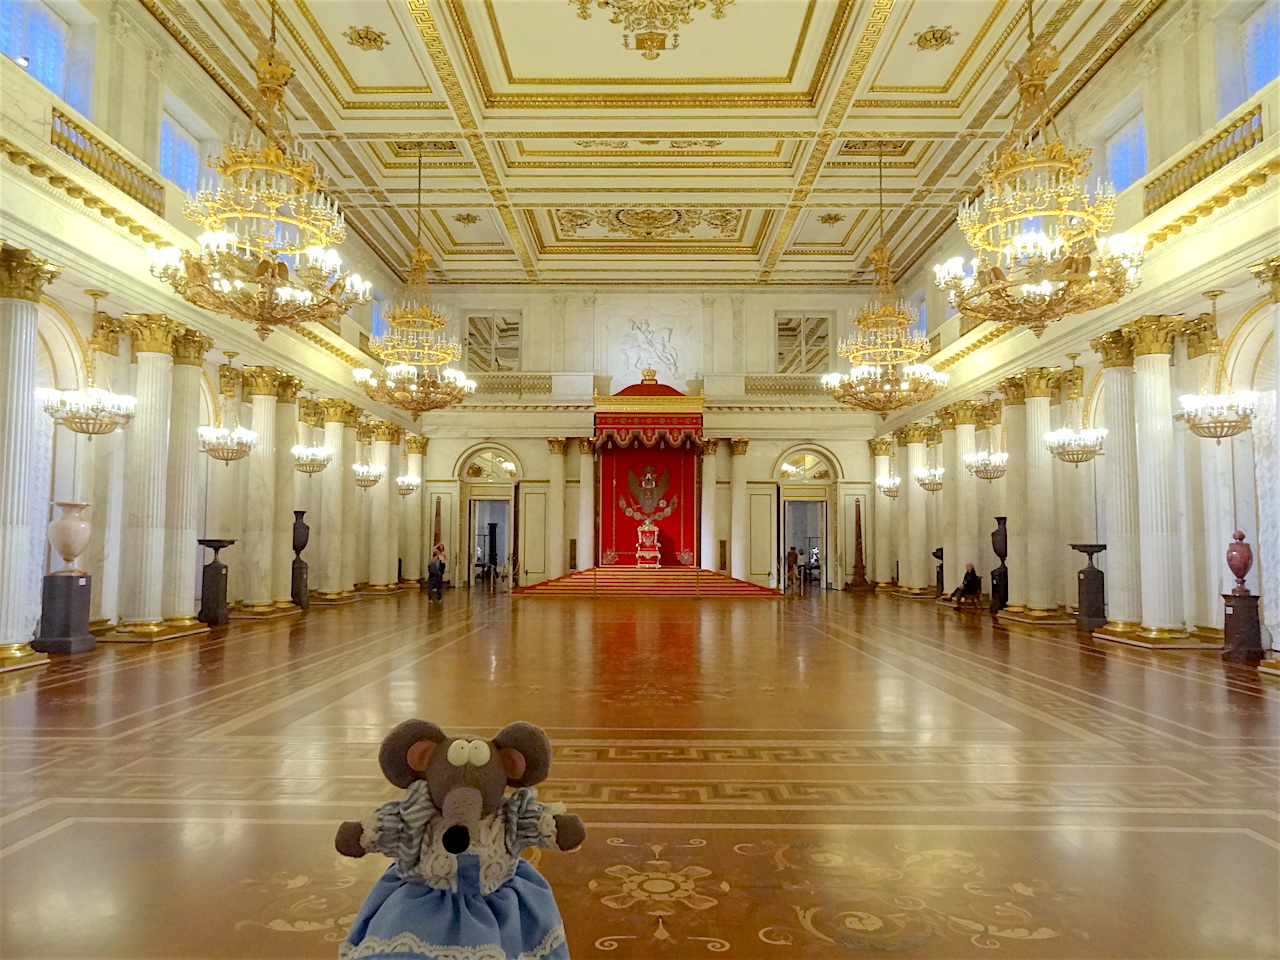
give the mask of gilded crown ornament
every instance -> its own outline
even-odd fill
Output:
[[[961,204],[957,221],[975,255],[967,267],[960,256],[934,267],[937,281],[959,313],[971,319],[1026,326],[1040,337],[1050,322],[1116,302],[1138,285],[1145,240],[1123,234],[1106,236],[1114,221],[1115,192],[1108,183],[1090,192],[1084,184],[1091,170],[1090,149],[1069,147],[1058,136],[1045,115],[1045,85],[1058,64],[1058,53],[1050,43],[1035,39],[1028,1],[1028,50],[1018,62],[1007,64],[1018,85],[1019,99],[1012,132],[1002,148],[979,167],[983,196]]]
[[[96,385],[93,367],[93,349],[85,353],[86,371],[86,389],[61,391],[49,388],[38,389],[36,393],[44,411],[55,422],[76,433],[87,435],[91,441],[94,436],[108,435],[127,425],[134,418],[137,401],[135,397],[115,394]],[[98,318],[98,301],[108,295],[102,290],[85,290],[93,301],[93,317]]]
[[[691,15],[694,11],[704,9],[710,1],[713,7],[711,19],[724,19],[724,8],[733,4],[736,0],[568,0],[577,7],[579,19],[587,20],[591,18],[593,4],[611,15],[611,23],[622,25],[624,31],[622,44],[625,49],[637,49],[646,60],[656,60],[662,51],[679,47],[679,26],[692,23]]]
[[[186,217],[205,228],[195,254],[170,246],[155,251],[151,273],[167,282],[189,303],[251,323],[263,340],[278,327],[295,328],[306,322],[334,320],[370,298],[371,283],[342,271],[341,257],[331,248],[345,239],[345,224],[336,204],[323,194],[328,184],[315,163],[298,152],[281,104],[293,69],[275,46],[274,4],[269,44],[255,60],[262,111],[260,135],[251,128],[244,138],[223,144],[223,157],[207,161],[218,178],[202,187],[183,209]]]
[[[433,302],[428,279],[431,256],[422,243],[422,154],[419,150],[418,174],[417,242],[411,253],[408,283],[387,314],[388,333],[370,340],[368,352],[386,365],[380,377],[371,368],[358,368],[353,371],[354,379],[371,399],[409,412],[415,420],[422,413],[459,404],[476,389],[475,381],[449,366],[461,357],[461,343],[442,331],[449,320],[443,310]]]
[[[838,353],[851,363],[849,374],[830,373],[823,376],[822,381],[828,392],[839,402],[880,413],[883,420],[890,411],[932,399],[946,385],[948,376],[921,362],[932,350],[927,338],[911,331],[918,319],[916,312],[898,297],[892,279],[891,254],[884,240],[883,151],[879,165],[879,241],[870,254],[876,278],[874,291],[869,302],[851,320],[857,331],[839,344]]]

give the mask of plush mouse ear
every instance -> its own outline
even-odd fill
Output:
[[[507,770],[509,785],[513,787],[533,786],[548,776],[551,756],[551,746],[548,738],[541,728],[525,721],[517,721],[505,727],[494,737],[493,742]]]
[[[391,783],[405,789],[418,779],[434,746],[446,740],[446,736],[438,726],[430,722],[414,719],[402,722],[389,733],[382,743],[379,753],[379,763],[384,774]]]

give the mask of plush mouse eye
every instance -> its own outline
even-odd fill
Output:
[[[470,742],[468,749],[468,762],[473,766],[478,767],[482,767],[488,763],[491,757],[491,750],[487,741],[483,740],[475,740]]]
[[[459,739],[453,741],[448,748],[447,757],[449,763],[456,767],[461,767],[467,765],[470,754],[470,745],[468,741]]]

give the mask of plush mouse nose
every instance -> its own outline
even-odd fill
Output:
[[[456,787],[447,794],[442,807],[442,819],[444,830],[441,838],[443,846],[448,853],[458,855],[469,849],[472,832],[478,825],[482,808],[482,796],[479,790],[473,787]]]

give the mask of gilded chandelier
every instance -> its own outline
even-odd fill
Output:
[[[422,162],[420,153],[418,171],[418,240],[410,256],[409,280],[405,288],[388,313],[389,333],[370,340],[368,352],[386,365],[381,378],[368,368],[356,368],[353,377],[371,399],[405,410],[415,418],[421,413],[456,405],[474,392],[477,384],[462,373],[447,366],[461,358],[461,345],[457,339],[446,336],[442,331],[448,320],[442,310],[433,303],[427,277],[430,255],[421,242],[421,184]]]
[[[96,386],[92,361],[93,350],[85,353],[86,371],[86,389],[62,391],[50,388],[41,388],[36,391],[36,396],[46,414],[55,422],[74,432],[92,437],[106,435],[126,426],[134,418],[137,401],[133,396],[115,394]],[[98,317],[98,300],[107,297],[106,291],[86,290],[87,294],[93,299],[93,317]]]
[[[1104,441],[1108,431],[1104,428],[1085,429],[1082,416],[1077,429],[1068,426],[1046,433],[1044,437],[1048,451],[1058,460],[1078,465],[1102,454]],[[1073,362],[1072,370],[1079,374],[1075,361],[1079,354],[1067,354]]]
[[[193,305],[252,323],[263,340],[277,327],[297,328],[303,322],[333,320],[369,299],[371,285],[355,274],[342,273],[340,256],[330,248],[346,238],[343,216],[323,192],[328,184],[313,161],[298,154],[281,105],[293,69],[275,47],[274,8],[270,43],[255,62],[263,108],[260,137],[251,130],[243,139],[223,144],[223,156],[208,163],[219,176],[217,185],[206,185],[185,205],[185,216],[204,227],[198,254],[170,247],[155,251],[152,272]]]
[[[892,279],[891,255],[884,241],[883,214],[883,156],[880,165],[880,240],[870,254],[876,277],[875,288],[869,303],[851,319],[858,332],[840,343],[837,352],[851,363],[850,374],[828,373],[821,379],[828,392],[839,402],[880,413],[883,420],[890,411],[932,399],[945,386],[949,377],[920,362],[932,351],[927,338],[910,332],[918,318],[915,312],[897,296]]]
[[[225,353],[227,362],[219,368],[220,392],[217,414],[217,423],[213,426],[198,426],[197,431],[201,450],[213,459],[228,463],[242,459],[250,454],[259,439],[257,433],[240,425],[238,413],[240,402],[236,394],[242,382],[243,374],[231,366],[231,361],[239,354],[229,351]],[[230,407],[232,427],[225,426],[224,407]]]
[[[976,255],[967,268],[960,256],[934,267],[938,285],[948,293],[951,305],[968,318],[1029,327],[1039,337],[1051,321],[1113,303],[1138,286],[1144,240],[1123,234],[1106,236],[1114,221],[1115,194],[1109,183],[1089,192],[1084,183],[1091,169],[1089,149],[1066,146],[1044,119],[1046,81],[1059,64],[1057,51],[1050,43],[1034,40],[1028,3],[1029,49],[1019,61],[1008,65],[1018,85],[1019,100],[1011,136],[1002,149],[978,168],[983,187],[982,197],[961,203],[957,222]]]
[[[723,19],[725,7],[733,4],[736,0],[568,0],[578,7],[578,17],[586,21],[592,17],[591,8],[593,4],[611,15],[611,23],[623,25],[623,47],[631,50],[634,37],[634,47],[646,60],[655,61],[663,50],[679,48],[679,26],[690,24],[692,11],[704,9],[709,1],[713,6],[712,19]]]
[[[1174,415],[1176,419],[1182,420],[1196,436],[1215,440],[1220,446],[1222,440],[1239,434],[1249,429],[1255,416],[1259,394],[1253,391],[1231,391],[1229,380],[1223,393],[1212,393],[1210,385],[1217,375],[1217,361],[1221,345],[1216,334],[1217,319],[1216,300],[1225,291],[1213,290],[1202,294],[1212,303],[1212,316],[1211,349],[1202,387],[1198,394],[1188,394],[1180,397],[1180,411]]]

